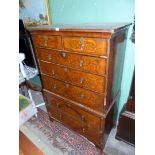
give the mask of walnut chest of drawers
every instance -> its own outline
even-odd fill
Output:
[[[42,26],[34,28],[28,28],[31,35],[35,51],[36,56],[40,70],[43,87],[43,92],[49,117],[54,119],[87,138],[97,146],[101,150],[103,149],[108,135],[113,125],[113,120],[114,106],[120,95],[120,89],[126,42],[128,28],[130,24],[105,24],[101,25],[70,25]]]

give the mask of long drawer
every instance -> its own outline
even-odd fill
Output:
[[[105,75],[106,73],[106,71],[107,59],[99,58],[95,57],[87,56],[76,54],[74,54],[63,52],[58,51],[54,50],[50,50],[38,48],[36,48],[37,56],[39,60],[42,60],[50,62],[57,64],[63,65],[72,68],[77,69],[83,71],[100,75]]]
[[[97,143],[99,143],[100,135],[100,131],[102,131],[101,125],[101,121],[100,117],[94,115],[90,113],[83,110],[83,109],[76,106],[72,103],[65,100],[44,90],[44,96],[47,101],[46,102],[47,109],[50,116],[51,117],[61,122],[65,125],[81,133],[87,137],[91,140]]]
[[[86,88],[93,91],[101,93],[104,93],[105,91],[105,77],[100,76],[75,70],[70,68],[58,65],[57,65],[50,63],[42,61],[39,62],[40,65],[41,73],[43,73],[51,76],[57,79],[63,80],[63,81],[71,83],[71,84]]]
[[[103,112],[104,108],[104,95],[97,94],[87,90],[83,89],[79,87],[74,86],[64,82],[57,80],[45,75],[42,75],[43,84],[44,88],[52,92],[60,95],[64,97],[84,105],[88,107],[92,108],[97,111],[99,112]]]
[[[62,49],[62,40],[61,36],[53,36],[39,35],[33,35],[32,38],[33,42],[35,47],[42,47],[56,49]]]
[[[107,55],[107,40],[99,38],[95,38],[79,37],[65,37],[63,38],[64,50],[69,51],[83,53],[87,54],[98,55],[102,56],[103,55]]]

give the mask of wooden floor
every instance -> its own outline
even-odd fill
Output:
[[[33,144],[20,130],[19,135],[19,155],[44,155],[44,153]]]

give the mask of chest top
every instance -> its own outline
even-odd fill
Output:
[[[44,33],[49,34],[51,32],[55,33],[56,34],[60,34],[65,33],[71,36],[74,31],[74,36],[75,36],[77,32],[77,36],[81,35],[81,33],[87,33],[87,36],[94,34],[94,36],[99,37],[109,38],[116,33],[123,30],[127,29],[131,23],[105,23],[95,24],[95,23],[93,24],[59,24],[54,24],[50,26],[48,25],[39,26],[35,27],[28,27],[28,29],[31,33],[32,34]]]

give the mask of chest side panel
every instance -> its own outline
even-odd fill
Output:
[[[119,95],[120,97],[121,89],[121,85],[123,69],[125,53],[126,46],[127,34],[127,30],[123,30],[125,31],[122,31],[113,37],[113,38],[109,40],[110,44],[109,55],[109,60],[107,66],[108,64],[108,75],[107,88],[106,105],[106,110],[108,110],[108,109],[114,102],[118,101]]]

